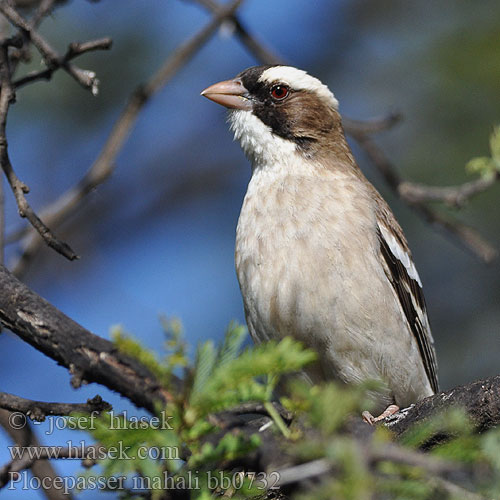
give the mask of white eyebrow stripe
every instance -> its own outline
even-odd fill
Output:
[[[329,89],[329,88],[316,78],[310,75],[305,71],[289,66],[274,66],[262,72],[262,73],[258,81],[272,84],[276,82],[285,83],[293,89],[314,92],[319,96],[331,102],[332,106],[337,110],[339,104],[333,93]]]
[[[386,242],[393,255],[402,263],[405,268],[407,272],[409,277],[415,280],[419,285],[422,289],[422,284],[419,276],[415,266],[409,255],[399,243],[394,236],[384,225],[379,223],[378,225],[382,236]]]

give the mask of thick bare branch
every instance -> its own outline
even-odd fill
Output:
[[[167,400],[168,394],[158,384],[150,372],[135,360],[119,352],[112,343],[93,334],[71,319],[20,282],[4,267],[0,265],[0,322],[23,340],[68,369],[72,376],[71,384],[76,388],[85,383],[95,382],[103,385],[127,398],[139,407],[143,407],[153,412],[155,408],[155,402]]]
[[[384,421],[384,425],[397,435],[401,435],[413,426],[416,422],[423,421],[452,408],[460,408],[466,411],[477,433],[500,425],[500,375],[487,379],[477,381],[464,386],[460,386],[427,398],[406,409],[402,410]]]
[[[111,343],[92,334],[66,316],[22,284],[4,268],[0,266],[0,320],[2,324],[39,350],[70,370],[73,376],[73,382],[76,387],[83,382],[98,382],[128,398],[137,405],[154,411],[155,403],[169,400],[172,396],[159,386],[150,373],[136,361],[119,353]],[[464,408],[475,430],[481,432],[498,425],[500,421],[500,375],[448,391],[428,398],[386,420],[385,425],[398,436],[402,434],[417,422],[424,421],[445,410],[456,407]],[[247,419],[245,411],[255,414],[265,414],[260,404],[247,404],[233,412],[229,411],[214,416],[222,420],[221,428],[241,431],[244,435],[258,432],[265,437],[262,446],[251,460],[256,460],[255,466],[262,467],[254,470],[270,470],[264,464],[283,464],[284,457],[274,432],[269,431],[269,417]],[[395,448],[375,448],[370,451],[373,461],[391,460],[404,463],[427,470],[431,468],[441,473],[447,472],[447,465],[436,462],[423,461],[421,455]],[[173,390],[178,391],[177,385]]]

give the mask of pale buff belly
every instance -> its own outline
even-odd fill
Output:
[[[362,197],[355,199],[356,205],[349,201],[334,197],[340,180],[330,187],[311,182],[306,177],[296,186],[292,186],[293,179],[270,184],[267,179],[252,179],[238,222],[236,246],[236,267],[244,302],[248,326],[253,339],[258,342],[290,335],[316,351],[320,359],[306,371],[313,382],[337,378],[350,384],[369,379],[381,380],[390,387],[381,399],[381,404],[396,402],[403,406],[431,393],[414,339],[409,334],[396,302],[392,289],[377,258],[375,234],[370,217],[359,217],[359,210],[370,211],[366,204],[371,201]]]

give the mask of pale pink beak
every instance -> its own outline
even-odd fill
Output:
[[[239,78],[231,80],[223,81],[210,86],[201,92],[201,95],[217,103],[230,109],[252,110],[252,102],[247,98],[248,92]]]

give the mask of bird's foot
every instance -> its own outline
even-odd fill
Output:
[[[374,417],[371,413],[367,411],[363,411],[362,414],[363,421],[371,425],[373,425],[378,422],[398,412],[400,408],[396,405],[389,405],[383,413],[376,417]]]

